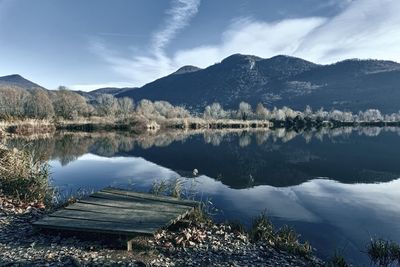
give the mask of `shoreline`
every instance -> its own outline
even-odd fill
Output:
[[[128,252],[106,237],[81,234],[77,237],[76,233],[65,233],[61,234],[38,231],[31,226],[33,222],[46,215],[49,211],[41,207],[15,202],[0,194],[0,264],[19,264],[23,266],[41,266],[45,265],[70,266],[94,266],[98,265],[113,266],[220,266],[311,266],[324,266],[324,262],[316,257],[313,253],[303,256],[282,249],[267,240],[252,241],[247,233],[234,225],[224,224],[216,224],[210,220],[197,221],[193,219],[189,222],[186,220],[158,232],[153,238],[135,238],[134,252]]]
[[[0,188],[0,263],[12,265],[14,259],[20,260],[21,266],[41,266],[45,264],[57,264],[85,266],[98,265],[149,266],[185,266],[189,259],[194,266],[245,266],[250,265],[261,266],[327,266],[314,255],[314,250],[306,243],[301,243],[298,239],[298,235],[289,228],[274,229],[267,217],[261,218],[255,226],[246,231],[242,225],[227,222],[218,224],[212,221],[208,223],[194,219],[181,221],[177,226],[159,232],[153,239],[137,239],[137,247],[146,249],[139,249],[133,254],[128,254],[120,247],[108,244],[109,239],[101,235],[100,239],[88,239],[83,234],[62,235],[39,232],[32,228],[32,222],[47,214],[51,209],[46,210],[43,203],[51,203],[46,201],[54,198],[46,198],[42,192],[49,192],[49,196],[54,196],[53,189],[42,181],[48,181],[46,169],[39,168],[40,173],[19,176],[22,181],[17,181],[19,186]],[[13,178],[18,170],[25,166],[25,162],[31,162],[31,158],[21,150],[4,148],[2,155],[10,164],[9,176],[3,174],[2,178]],[[30,187],[33,183],[39,188],[38,194],[25,196],[31,198],[24,202],[16,200],[21,198],[21,192],[31,192],[34,188]],[[371,252],[376,247],[381,248],[382,244],[387,247],[393,244],[384,240],[371,240],[370,248]],[[333,259],[337,263],[344,259],[339,255],[334,254],[329,266],[334,266]],[[13,198],[7,197],[1,193],[6,193],[7,188],[17,195],[7,194]],[[3,186],[7,184],[7,179],[3,179]],[[382,261],[378,256],[376,262]],[[25,180],[30,183],[19,183]],[[0,163],[0,167],[7,166]],[[107,243],[100,241],[105,239]],[[23,186],[28,186],[28,190]]]
[[[37,120],[33,119],[9,121],[0,121],[0,138],[8,136],[24,136],[53,134],[60,131],[81,132],[86,133],[106,131],[114,131],[127,132],[139,135],[146,133],[155,133],[161,131],[182,131],[195,132],[201,130],[207,130],[211,131],[218,130],[251,130],[249,129],[273,130],[284,129],[297,131],[315,129],[335,129],[343,127],[376,127],[380,128],[387,127],[400,127],[400,122],[383,121],[371,122],[312,121],[302,120],[287,120],[283,121],[253,120],[207,120],[199,118],[156,120],[140,118],[132,118],[124,120],[109,120],[102,118],[98,118],[91,120],[63,121]]]

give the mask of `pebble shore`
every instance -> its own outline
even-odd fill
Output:
[[[134,252],[126,252],[124,247],[115,247],[101,238],[93,240],[71,235],[66,236],[55,233],[46,233],[38,231],[32,227],[32,223],[45,215],[45,209],[37,204],[28,205],[8,200],[0,195],[0,266],[324,266],[323,261],[311,256],[306,258],[275,249],[272,245],[262,242],[252,243],[245,234],[232,230],[229,225],[221,224],[213,224],[185,225],[169,230],[163,230],[159,232],[152,238],[137,239],[134,244]]]

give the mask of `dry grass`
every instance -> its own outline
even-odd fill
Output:
[[[49,187],[48,180],[49,176],[48,165],[39,160],[35,160],[34,155],[15,149],[9,149],[3,146],[0,146],[0,186],[2,193],[11,198],[26,202],[34,202],[47,203],[50,201],[49,196]]]
[[[394,266],[397,262],[397,266],[400,266],[400,246],[395,242],[382,239],[371,239],[371,240],[367,247],[367,253],[372,262],[380,266]]]
[[[274,226],[268,218],[265,213],[263,213],[257,217],[253,221],[252,227],[250,230],[250,237],[253,242],[262,241],[266,242],[277,249],[284,250],[290,253],[306,257],[312,254],[312,248],[308,242],[301,243],[299,240],[299,235],[291,228],[287,226],[283,226],[281,229],[275,230]]]
[[[179,199],[182,197],[183,181],[182,179],[178,178],[174,178],[169,180],[165,179],[160,179],[154,182],[149,192],[155,195],[162,195],[174,197]]]
[[[350,267],[350,266],[346,261],[344,257],[339,251],[335,251],[335,252],[333,256],[329,261],[327,264],[327,267]]]
[[[22,120],[16,120],[0,121],[0,131],[3,132],[3,135],[9,134],[13,135],[26,136],[30,135],[39,134],[54,133],[56,129],[54,122],[49,120],[29,119]]]
[[[189,130],[198,129],[241,129],[264,128],[269,128],[273,126],[269,121],[263,120],[249,120],[243,121],[245,120],[223,119],[205,119],[194,117],[189,118],[169,119],[161,120],[160,123],[162,128],[168,128],[191,129]]]

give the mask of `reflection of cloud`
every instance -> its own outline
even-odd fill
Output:
[[[377,184],[345,184],[325,179],[316,179],[299,185],[282,188],[278,188],[270,186],[260,186],[244,189],[233,189],[212,178],[203,175],[196,178],[196,190],[203,200],[209,196],[218,209],[222,210],[227,219],[241,219],[248,220],[266,210],[268,215],[276,219],[290,224],[303,223],[307,224],[307,228],[300,229],[306,239],[318,237],[310,240],[313,245],[327,246],[318,238],[319,234],[329,238],[330,245],[333,249],[343,245],[340,240],[347,240],[353,245],[351,253],[358,253],[363,247],[369,238],[369,234],[393,239],[400,238],[400,228],[398,224],[400,217],[400,179],[389,182]],[[133,184],[133,189],[146,192],[151,186],[154,180],[161,178],[169,179],[179,176],[176,172],[137,157],[120,157],[108,158],[87,154],[66,166],[62,167],[55,161],[50,162],[54,173],[53,178],[56,185],[75,189],[84,188],[98,190],[110,185],[128,185]],[[325,228],[333,229],[331,233],[322,232]]]
[[[115,183],[120,184],[131,184],[135,185],[139,188],[144,188],[149,189],[155,179],[165,178],[167,179],[180,176],[176,172],[147,161],[143,158],[131,157],[116,157],[110,158],[99,156],[92,154],[85,154],[66,166],[60,166],[57,161],[50,161],[53,173],[52,178],[57,186],[68,187],[72,189],[77,189],[86,187],[100,189]]]
[[[273,216],[281,217],[292,220],[304,220],[305,218],[317,221],[326,219],[327,214],[319,214],[315,211],[319,210],[318,206],[323,206],[322,210],[328,206],[327,213],[338,213],[347,211],[334,208],[340,205],[348,205],[362,209],[369,209],[381,213],[382,217],[389,213],[400,217],[400,208],[393,203],[400,203],[400,179],[391,182],[376,184],[344,184],[330,180],[322,179],[313,180],[299,185],[282,188],[277,188],[270,186],[258,186],[253,188],[236,190],[227,187],[221,183],[202,175],[200,181],[200,187],[201,191],[213,194],[218,192],[220,198],[227,198],[232,201],[233,209],[247,211],[256,209],[260,210],[267,208]],[[300,210],[303,214],[298,218],[294,217]],[[339,214],[334,217],[341,218]],[[288,206],[284,210],[282,206]],[[254,207],[248,210],[247,207]],[[307,213],[306,217],[302,216]]]
[[[233,189],[228,187],[220,182],[206,176],[202,176],[198,178],[199,185],[197,189],[205,194],[211,195],[214,198],[218,199],[216,204],[220,205],[222,204],[217,202],[229,203],[229,205],[217,207],[228,214],[232,212],[240,214],[239,217],[251,218],[266,210],[268,214],[288,220],[299,220],[311,222],[316,222],[320,219],[311,212],[297,203],[298,198],[295,191],[290,188],[277,188],[269,186],[261,186],[245,189]]]
[[[398,224],[400,217],[400,179],[385,183],[375,184],[344,184],[330,180],[320,179],[310,181],[300,185],[283,188],[277,188],[269,186],[259,186],[247,189],[235,190],[227,187],[209,177],[201,177],[199,189],[203,192],[210,193],[216,200],[218,207],[223,209],[225,216],[231,219],[249,219],[266,210],[269,215],[281,221],[297,224],[312,223],[301,232],[306,239],[317,236],[316,240],[310,239],[311,243],[317,246],[326,246],[322,238],[318,238],[319,234],[329,239],[330,244],[328,250],[344,246],[343,242],[350,245],[346,252],[356,258],[361,256],[353,256],[361,251],[371,235],[400,241],[400,228]],[[333,233],[317,232],[328,226],[333,229]]]

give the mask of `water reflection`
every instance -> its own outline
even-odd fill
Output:
[[[58,133],[54,136],[30,139],[11,139],[3,140],[7,145],[31,150],[39,157],[50,160],[53,182],[66,195],[73,194],[82,189],[95,191],[110,185],[147,192],[155,179],[163,178],[186,177],[195,168],[199,170],[197,189],[201,197],[210,197],[221,212],[216,217],[220,219],[239,219],[246,223],[254,216],[266,209],[276,224],[291,224],[319,250],[320,255],[328,257],[336,249],[342,250],[347,257],[355,262],[363,261],[368,263],[362,252],[370,236],[377,236],[400,241],[400,193],[400,149],[399,128],[348,128],[328,129],[324,128],[307,131],[296,131],[283,129],[260,131],[201,131],[193,132],[175,131],[136,136],[125,133]]]
[[[214,204],[220,211],[215,218],[222,220],[239,220],[248,224],[253,217],[265,210],[277,225],[288,224],[293,226],[318,249],[318,254],[326,258],[332,255],[332,250],[342,249],[346,257],[354,262],[363,262],[368,263],[366,256],[361,252],[371,236],[385,237],[394,240],[400,241],[400,227],[397,223],[400,219],[400,211],[399,207],[400,199],[400,179],[384,183],[357,184],[345,184],[327,179],[316,179],[297,185],[279,188],[267,185],[252,187],[244,189],[234,189],[225,185],[214,177],[203,175],[195,178],[185,178],[186,182],[196,178],[196,189],[199,198],[211,198]],[[153,163],[139,157],[115,157],[111,158],[103,157],[92,154],[86,154],[66,166],[62,166],[57,160],[49,161],[52,166],[54,182],[62,190],[69,193],[73,193],[82,188],[95,191],[110,185],[125,188],[129,188],[141,191],[148,191],[155,178],[173,178],[179,176],[177,172]]]
[[[180,131],[136,136],[131,136],[125,133],[58,134],[52,138],[41,138],[33,140],[13,139],[7,140],[8,145],[34,150],[35,154],[48,160],[58,160],[63,167],[87,153],[108,157],[123,156],[136,156],[173,170],[181,174],[189,173],[196,168],[203,174],[216,179],[233,188],[245,188],[260,185],[271,185],[277,187],[285,187],[300,184],[319,177],[325,177],[345,183],[365,183],[390,181],[400,177],[400,164],[398,164],[400,142],[398,128],[342,128],[330,130],[325,128],[319,130],[298,132],[282,129],[271,131],[243,131],[229,132],[225,131],[201,132],[196,133]]]

